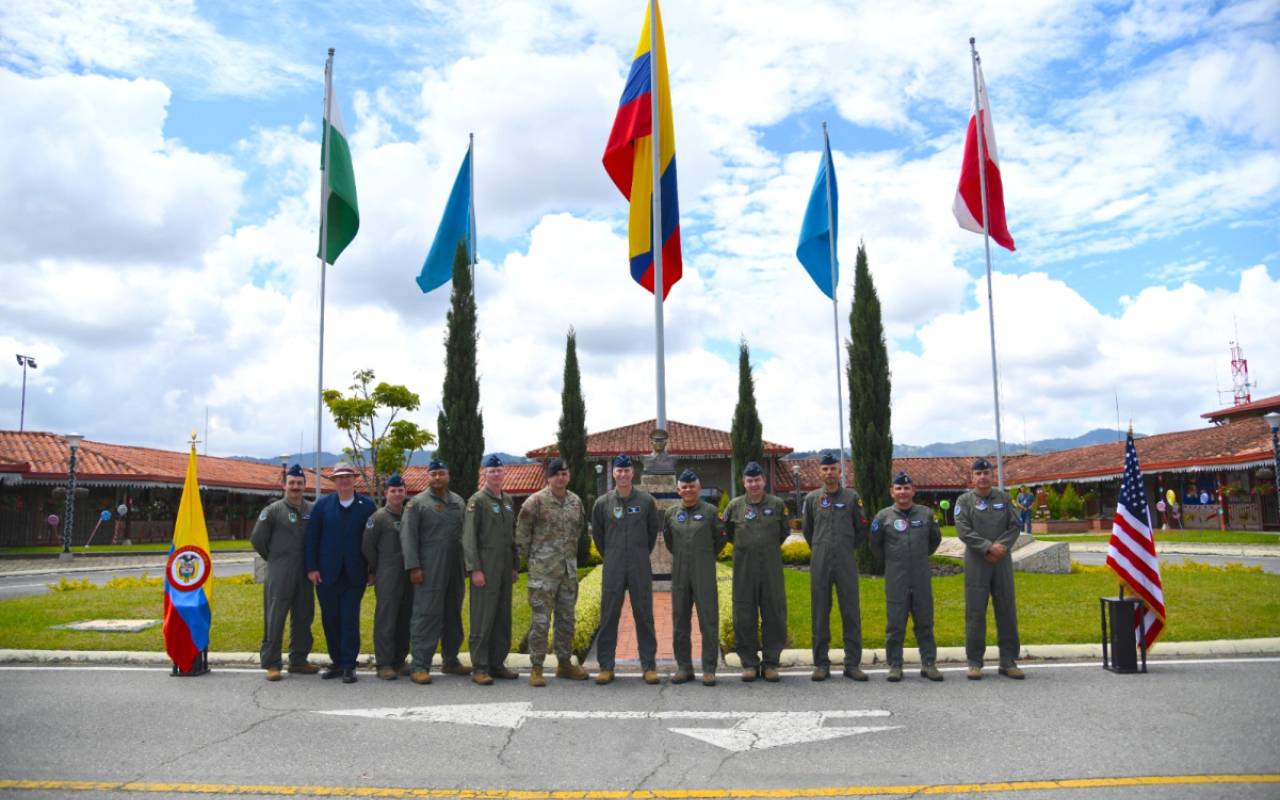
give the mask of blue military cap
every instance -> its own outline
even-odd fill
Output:
[[[399,473],[394,473],[386,479],[385,484],[386,487],[404,487],[405,485],[403,478]]]
[[[300,465],[295,463],[288,470],[286,474],[291,477],[305,477],[305,474]]]
[[[824,466],[835,465],[840,462],[830,453],[824,453],[820,461],[820,465]]]
[[[753,461],[748,463],[744,469],[743,474],[744,477],[755,477],[764,475],[764,469],[756,462]]]
[[[912,478],[904,471],[899,470],[895,475],[892,480],[893,485],[909,485],[913,484]]]
[[[621,453],[614,459],[613,466],[616,468],[628,468],[633,467],[633,462],[630,456],[625,453]]]
[[[437,457],[433,457],[428,466],[428,471],[448,470],[447,464]]]
[[[992,469],[991,463],[984,457],[978,457],[972,464],[971,471],[986,470]]]
[[[551,477],[559,473],[569,471],[569,467],[566,461],[562,458],[557,457],[550,460],[546,466],[546,477]]]
[[[501,459],[495,454],[490,456],[481,464],[485,468],[494,468],[503,466]]]
[[[679,476],[678,481],[682,483],[689,483],[700,482],[698,477],[691,469],[685,469]]]

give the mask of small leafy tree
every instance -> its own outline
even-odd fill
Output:
[[[381,497],[383,477],[403,470],[413,453],[433,443],[436,437],[411,421],[395,418],[402,412],[416,411],[420,406],[420,397],[403,386],[380,382],[371,388],[376,376],[372,368],[354,372],[355,382],[349,388],[352,395],[346,396],[336,390],[324,390],[322,397],[338,428],[348,434],[350,445],[342,451],[361,475],[368,494],[376,500]],[[386,413],[386,419],[379,430],[379,416]]]
[[[594,487],[587,469],[587,437],[585,400],[581,388],[581,381],[576,344],[576,331],[570,326],[567,336],[562,395],[562,412],[559,420],[557,451],[567,463],[570,471],[569,487],[585,504]],[[584,515],[578,542],[578,564],[585,564],[589,562],[591,539],[588,533]]]
[[[754,461],[758,463],[764,461],[764,452],[762,434],[762,424],[757,410],[749,348],[744,337],[740,340],[738,401],[735,408],[731,430],[731,447],[733,459],[733,484],[740,494],[745,491],[742,481],[742,472],[748,463]]]
[[[1068,483],[1061,497],[1061,510],[1063,518],[1072,519],[1078,519],[1084,516],[1084,505],[1083,501],[1072,484]]]

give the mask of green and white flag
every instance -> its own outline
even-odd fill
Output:
[[[326,115],[322,145],[322,171],[327,184],[324,188],[328,219],[322,219],[322,231],[327,247],[322,248],[321,254],[329,264],[334,264],[337,258],[355,237],[359,227],[359,217],[356,188],[351,155],[337,100],[330,81],[330,95],[326,104]],[[327,170],[325,162],[326,153],[328,157]]]

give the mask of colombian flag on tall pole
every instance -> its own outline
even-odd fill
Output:
[[[198,487],[195,431],[193,430],[190,455],[169,558],[166,568],[163,632],[167,652],[174,664],[173,675],[199,675],[208,671],[207,656],[211,623],[212,569],[208,536]]]
[[[628,232],[630,269],[633,279],[655,295],[655,346],[657,413],[657,428],[666,429],[663,300],[682,275],[674,134],[664,38],[657,0],[650,0],[644,25],[606,147],[603,164],[610,177],[630,203]]]

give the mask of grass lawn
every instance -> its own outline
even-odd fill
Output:
[[[1244,531],[1222,531],[1217,529],[1155,531],[1156,542],[1179,542],[1238,544],[1280,544],[1280,535],[1273,533],[1264,533]],[[1034,534],[1037,541],[1093,542],[1107,543],[1110,538],[1110,532],[1105,533],[1056,535]],[[956,537],[956,529],[953,525],[941,527],[943,537]]]
[[[140,633],[101,633],[51,629],[52,625],[101,618],[142,619],[163,619],[163,588],[143,587],[59,592],[0,601],[0,648],[25,649],[118,650],[164,652],[162,626],[156,626]],[[211,652],[258,652],[262,636],[262,585],[231,585],[215,587],[210,647]],[[527,600],[526,575],[521,574],[513,592],[513,648],[525,637],[531,616]],[[362,605],[361,652],[372,653],[374,594],[370,587]],[[312,630],[315,640],[313,652],[323,654],[327,651],[318,605]],[[464,633],[469,634],[469,605],[464,605],[463,620]],[[468,650],[468,642],[465,635],[461,649]]]
[[[1169,616],[1163,641],[1192,641],[1280,636],[1280,576],[1262,573],[1167,571],[1162,577]],[[1117,581],[1108,573],[1053,575],[1015,573],[1020,637],[1023,644],[1070,644],[1100,641],[1099,597],[1117,594]],[[964,618],[963,575],[933,579],[935,606],[935,635],[938,646],[964,646]],[[809,574],[786,569],[790,647],[811,648]],[[864,647],[881,649],[884,645],[885,605],[882,580],[864,577],[859,580]],[[841,625],[837,611],[831,618],[832,647],[841,647]],[[993,612],[988,611],[988,645],[996,644]],[[915,638],[908,624],[907,646],[915,646]]]
[[[92,555],[105,552],[125,552],[141,554],[156,553],[168,553],[171,543],[149,543],[132,545],[93,545],[87,549],[82,546],[74,546],[70,549],[77,555]],[[247,540],[218,540],[210,543],[211,551],[242,551],[252,552],[251,543]],[[0,554],[54,554],[62,552],[62,546],[2,548]]]

